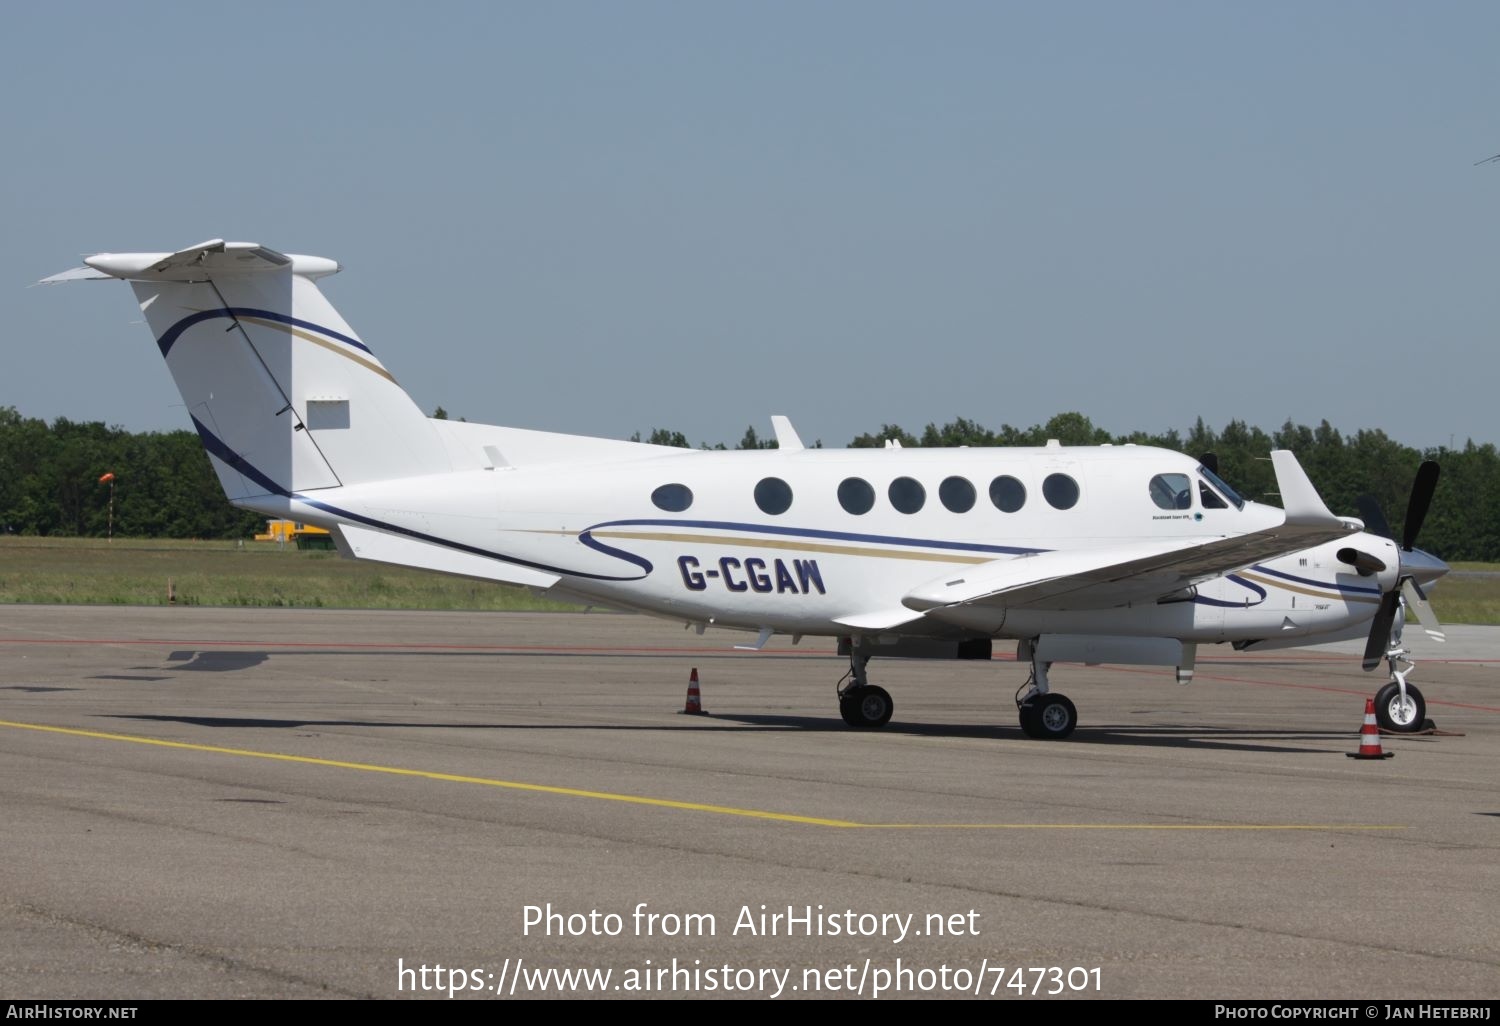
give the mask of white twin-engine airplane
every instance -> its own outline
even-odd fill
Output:
[[[1371,526],[1330,513],[1291,451],[1271,452],[1283,509],[1246,501],[1215,474],[1210,459],[1139,446],[808,450],[784,417],[775,417],[776,450],[703,451],[428,418],[323,296],[316,281],[341,269],[332,259],[278,253],[257,244],[214,240],[174,253],[103,253],[45,282],[114,277],[130,282],[230,502],[246,509],[327,527],[344,556],[529,587],[566,599],[757,633],[756,649],[775,634],[835,636],[851,665],[837,689],[841,714],[851,727],[880,728],[892,716],[892,697],[866,677],[872,654],[988,659],[994,639],[1015,639],[1031,674],[1016,696],[1020,725],[1033,738],[1064,739],[1078,723],[1074,704],[1050,687],[1049,666],[1058,661],[1173,666],[1181,683],[1191,679],[1198,645],[1228,642],[1241,649],[1280,648],[1367,636],[1366,671],[1388,659],[1392,679],[1377,695],[1377,716],[1388,729],[1419,730],[1426,712],[1400,638],[1407,604],[1437,638],[1437,622],[1421,591],[1449,568],[1412,544],[1431,498],[1438,467],[1424,463],[1414,486],[1402,544],[1395,542],[1377,509],[1361,507]]]

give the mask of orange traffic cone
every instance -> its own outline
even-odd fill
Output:
[[[683,714],[694,715],[709,715],[702,707],[699,683],[698,672],[695,666],[691,671],[687,692],[685,709],[681,710]]]
[[[1357,753],[1346,753],[1348,757],[1358,759],[1383,759],[1393,757],[1394,753],[1384,753],[1382,749],[1379,729],[1376,719],[1373,698],[1367,698],[1363,724],[1360,735],[1361,743]]]

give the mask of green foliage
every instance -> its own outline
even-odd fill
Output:
[[[171,602],[180,605],[304,608],[533,610],[577,608],[533,594],[526,589],[364,561],[339,559],[335,554],[254,542],[143,539],[61,538],[0,536],[0,603],[162,605]]]
[[[875,435],[863,434],[855,438],[850,444],[850,448],[883,448],[888,440],[896,440],[904,447],[914,447],[920,444],[916,438],[896,425],[885,424]]]
[[[1378,501],[1399,538],[1414,474],[1422,459],[1437,459],[1443,472],[1418,544],[1446,560],[1500,561],[1500,455],[1492,442],[1421,451],[1398,443],[1378,429],[1344,435],[1325,421],[1314,427],[1286,422],[1273,435],[1235,419],[1216,432],[1199,417],[1184,437],[1174,430],[1113,435],[1079,412],[1065,412],[1025,429],[1005,424],[995,431],[963,416],[940,426],[929,422],[918,437],[891,423],[852,440],[851,447],[881,447],[894,438],[904,447],[1040,446],[1055,438],[1065,445],[1134,444],[1218,457],[1220,475],[1249,499],[1278,502],[1269,452],[1278,447],[1294,451],[1332,511],[1357,516],[1357,497],[1369,493]],[[262,529],[262,517],[233,508],[225,499],[197,436],[187,431],[135,434],[97,422],[46,421],[23,417],[12,407],[0,407],[0,534],[101,537],[106,533],[110,490],[98,477],[115,473],[115,534],[120,537],[244,538]],[[654,444],[688,447],[684,434],[657,427],[648,438]],[[761,439],[751,425],[736,448],[775,448],[775,439]]]
[[[259,515],[235,509],[226,500],[200,441],[191,431],[135,434],[97,422],[79,423],[60,418],[50,425],[40,419],[24,418],[13,408],[0,406],[0,533],[56,536],[105,536],[108,527],[110,486],[98,480],[105,472],[114,472],[114,533],[122,537],[235,538],[252,535],[264,522]]]
[[[686,448],[690,447],[686,437],[682,432],[672,431],[658,428],[653,430],[647,441],[651,444],[656,445]]]
[[[775,439],[760,440],[753,426],[748,426],[744,435],[736,448],[741,450],[770,449],[778,448],[779,444]]]

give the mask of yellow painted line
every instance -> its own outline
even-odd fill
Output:
[[[768,811],[512,781],[405,768],[183,742],[148,737],[1,720],[0,727],[190,751],[474,785],[722,815],[836,828],[891,830],[1098,830],[1253,831],[1402,830],[1406,827],[1397,825],[1330,824],[1145,824],[1077,823],[864,823]]]
[[[902,551],[860,546],[850,546],[750,537],[619,531],[592,531],[593,536],[599,538],[674,542],[692,544],[715,544],[743,546],[751,544],[761,548],[820,553],[975,565],[991,562],[995,556],[966,556],[947,553],[935,553]]]
[[[146,737],[0,720],[0,726],[18,729],[208,753],[352,770],[457,783],[464,783],[507,789],[753,818],[831,827],[850,827],[862,825],[851,822],[790,814],[546,785],[510,781],[421,770],[174,741]]]
[[[1065,830],[1134,831],[1324,831],[1334,830],[1371,831],[1390,831],[1407,829],[1405,825],[1339,824],[1188,824],[1114,823],[981,823],[975,824],[953,823],[892,823],[864,824],[848,824],[853,827],[894,830],[936,829],[941,830]]]

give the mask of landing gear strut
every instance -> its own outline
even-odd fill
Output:
[[[1072,702],[1063,695],[1050,691],[1047,674],[1050,664],[1036,659],[1034,643],[1023,647],[1023,652],[1029,650],[1031,654],[1031,675],[1017,692],[1016,699],[1021,729],[1029,737],[1046,740],[1060,740],[1070,736],[1077,724],[1077,711]]]
[[[882,727],[888,723],[893,713],[893,701],[886,689],[867,683],[866,668],[870,655],[867,647],[855,639],[850,643],[850,671],[840,680],[837,690],[840,713],[849,726],[859,729],[873,729]]]
[[[1391,680],[1377,691],[1374,701],[1377,721],[1381,728],[1396,732],[1414,732],[1422,730],[1425,722],[1425,701],[1419,689],[1406,681],[1415,665],[1402,641],[1405,617],[1405,602],[1401,601],[1392,625],[1391,640],[1386,656]]]

